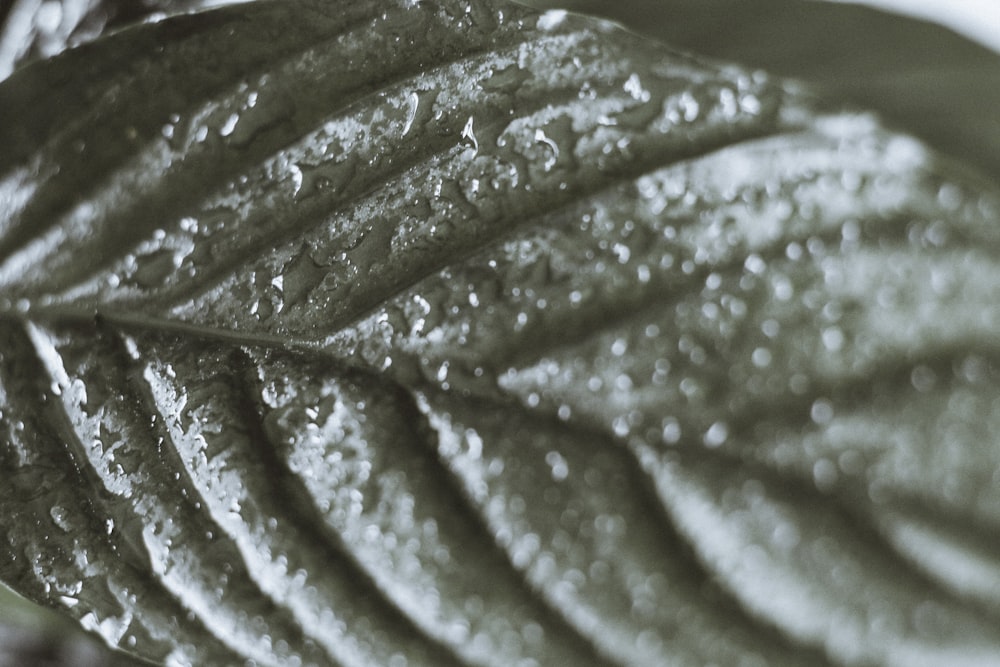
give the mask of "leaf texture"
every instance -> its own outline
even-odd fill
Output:
[[[287,0],[239,5],[126,30],[18,71],[0,86],[0,444],[0,578],[29,598],[63,609],[116,648],[157,663],[175,665],[1000,665],[1000,508],[996,283],[1000,193],[991,183],[858,112],[818,112],[807,93],[755,71],[703,63],[591,19],[491,2],[330,2]]]
[[[555,7],[606,17],[644,35],[699,54],[761,68],[771,73],[806,81],[828,99],[877,111],[886,121],[921,138],[937,150],[983,170],[996,179],[1000,178],[1000,122],[991,111],[1000,101],[1000,56],[994,36],[977,44],[970,29],[963,37],[949,29],[955,17],[976,11],[974,5],[933,5],[923,2],[760,0],[752,4],[733,0],[630,0],[610,4],[601,0],[564,0],[557,5],[549,0],[523,0],[527,4],[540,8]],[[978,7],[982,19],[977,34],[998,17],[993,7]],[[930,23],[904,14],[938,16],[941,24]]]

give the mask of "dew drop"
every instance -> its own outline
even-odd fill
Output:
[[[539,30],[546,31],[552,31],[558,28],[566,19],[568,12],[564,10],[548,10],[541,15],[536,23]]]
[[[670,445],[676,444],[680,439],[682,432],[681,426],[677,420],[673,418],[669,418],[663,421],[661,436],[664,443]]]
[[[640,77],[636,73],[632,73],[623,86],[624,91],[630,95],[634,99],[643,103],[647,102],[651,99],[651,95],[649,91],[643,87]]]
[[[567,460],[558,452],[553,450],[548,452],[545,457],[545,461],[550,466],[552,479],[557,482],[564,481],[568,476],[569,472]]]
[[[733,119],[737,116],[738,110],[738,102],[735,94],[730,88],[724,88],[719,95],[720,111],[724,118]]]
[[[823,425],[828,423],[833,419],[834,413],[833,405],[827,399],[817,399],[812,405],[810,411],[811,418],[816,424]]]
[[[282,289],[287,306],[290,307],[306,301],[309,294],[319,286],[329,273],[327,268],[319,265],[312,257],[307,247],[303,246],[299,253],[286,265],[283,272]]]
[[[475,135],[474,124],[474,117],[470,115],[462,131],[461,136],[463,142],[472,147],[475,152],[478,152],[479,148],[478,140]]]
[[[169,276],[175,271],[179,264],[173,250],[161,249],[148,254],[140,255],[135,258],[136,268],[131,277],[134,282],[144,288],[153,288],[164,284]]]
[[[58,30],[63,21],[63,5],[59,2],[54,0],[50,0],[42,3],[35,12],[34,23],[37,30],[41,33],[55,34]]]
[[[560,153],[559,148],[555,141],[548,137],[544,130],[539,128],[535,130],[534,138],[535,142],[542,144],[548,147],[550,154],[544,163],[543,167],[546,172],[550,171],[558,161]]]
[[[406,118],[402,132],[403,136],[406,136],[411,130],[419,108],[420,100],[419,95],[415,92],[411,92],[407,98],[407,104],[408,106]]]
[[[623,356],[626,352],[628,347],[627,341],[623,338],[617,338],[613,343],[611,347],[611,351],[614,356],[619,357]]]
[[[529,77],[530,79],[530,73],[515,63],[501,69],[494,71],[490,77],[480,82],[480,87],[488,91],[505,91],[516,92]]]
[[[821,459],[813,465],[813,473],[814,481],[818,490],[825,492],[833,491],[838,479],[838,471],[836,465],[832,462],[826,459]]]
[[[767,268],[766,264],[760,256],[755,254],[750,254],[744,262],[744,268],[753,275],[761,275]]]
[[[237,113],[232,113],[227,119],[220,128],[219,131],[220,136],[227,137],[231,135],[235,129],[240,117]]]
[[[739,104],[740,110],[749,115],[756,115],[760,113],[761,109],[761,103],[758,97],[752,94],[743,95],[739,100]]]
[[[826,329],[822,333],[822,341],[827,350],[831,352],[839,352],[843,347],[845,340],[843,332],[838,327],[831,327]]]
[[[70,532],[72,527],[69,521],[67,509],[59,506],[53,506],[50,510],[50,515],[55,525],[65,532]]]
[[[293,180],[294,194],[301,198],[305,198],[325,192],[339,192],[349,185],[357,172],[358,158],[352,154],[341,160],[332,159],[321,163],[300,162],[289,169]]]
[[[703,439],[706,446],[713,448],[718,447],[725,443],[729,436],[728,427],[724,422],[718,421],[711,425],[704,435]]]
[[[751,360],[754,365],[759,368],[766,368],[772,363],[772,354],[769,349],[762,347],[758,347],[753,352],[751,356]]]

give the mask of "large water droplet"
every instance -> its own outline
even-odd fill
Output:
[[[474,123],[474,117],[470,115],[461,133],[461,137],[464,143],[470,146],[478,153],[479,147],[478,141],[475,134]]]
[[[282,288],[286,305],[290,307],[304,302],[312,291],[318,287],[325,277],[329,274],[329,270],[316,262],[310,254],[307,247],[303,246],[300,252],[286,265],[283,275]]]
[[[494,70],[490,77],[479,82],[480,87],[485,90],[491,92],[500,92],[500,91],[513,93],[518,91],[522,87],[523,83],[531,77],[530,72],[515,63],[498,70]]]
[[[334,159],[316,164],[305,162],[299,162],[296,166],[298,170],[298,186],[294,192],[300,198],[305,198],[326,192],[338,192],[343,190],[351,181],[357,172],[358,158],[353,154],[341,160]]]
[[[402,131],[403,137],[415,132],[420,132],[434,116],[434,106],[440,91],[434,89],[429,90],[419,90],[411,92],[407,97],[405,110],[406,116]]]
[[[135,260],[136,268],[130,279],[143,288],[152,288],[163,285],[167,279],[178,267],[177,259],[173,250],[167,249],[160,249],[148,254],[137,256]]]
[[[538,20],[537,26],[540,30],[547,31],[553,31],[560,27],[566,20],[568,12],[564,10],[548,10],[541,15]]]
[[[58,506],[53,506],[50,510],[50,515],[55,525],[65,532],[70,532],[72,528],[69,518],[69,513],[65,508]]]

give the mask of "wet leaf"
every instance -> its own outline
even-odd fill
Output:
[[[123,651],[163,664],[358,665],[990,665],[1000,654],[997,530],[1000,519],[993,406],[998,396],[996,263],[1000,193],[988,180],[858,112],[831,112],[794,85],[739,67],[706,64],[592,19],[489,2],[359,3],[290,0],[237,6],[129,29],[17,71],[0,91],[0,433],[0,578],[25,596],[61,609]]]
[[[974,6],[923,2],[765,0],[749,3],[738,0],[631,0],[610,3],[599,0],[522,0],[535,7],[558,7],[610,18],[639,33],[701,55],[727,60],[805,81],[827,99],[878,111],[886,122],[915,135],[939,150],[1000,178],[1000,120],[993,111],[1000,102],[1000,56],[995,29],[988,43],[992,49],[956,34],[944,26],[878,10],[872,7],[894,7],[904,11],[940,16],[945,23],[950,15],[974,15]],[[979,35],[990,36],[988,27],[997,16],[995,7],[982,6]]]

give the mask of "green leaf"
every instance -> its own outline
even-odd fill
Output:
[[[592,19],[484,1],[363,3],[289,0],[235,6],[128,29],[14,73],[0,93],[0,470],[0,579],[27,597],[60,608],[122,651],[162,664],[359,665],[1000,665],[997,450],[992,406],[998,398],[996,263],[1000,193],[991,182],[862,113],[821,108],[797,86],[737,67],[707,64]]]
[[[520,0],[538,8],[560,7],[610,18],[639,33],[707,57],[728,60],[805,82],[826,99],[878,111],[887,122],[921,138],[939,151],[973,165],[1000,180],[1000,121],[994,111],[1000,103],[1000,52],[979,45],[939,25],[873,9],[865,4],[905,7],[905,3],[798,0],[761,0],[751,3],[734,0],[631,0],[609,3],[602,0]],[[935,11],[944,19],[950,14],[972,13],[973,5],[939,4]],[[982,6],[983,26],[989,25],[997,10]],[[912,12],[929,12],[930,2],[912,2]]]

